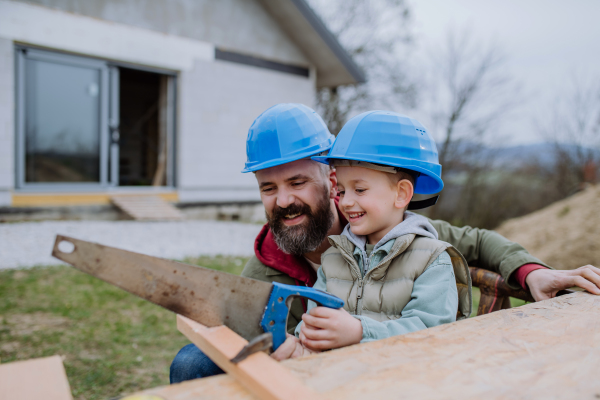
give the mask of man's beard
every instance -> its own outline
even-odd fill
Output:
[[[324,195],[319,201],[313,211],[307,204],[299,205],[295,203],[284,209],[276,206],[271,217],[267,213],[267,220],[274,237],[276,243],[281,250],[286,253],[296,255],[300,255],[312,252],[320,246],[327,236],[327,234],[333,225],[335,218],[330,206],[330,201],[327,190]],[[306,215],[307,219],[304,223],[292,226],[285,225],[283,221],[285,215],[293,215],[298,213]]]

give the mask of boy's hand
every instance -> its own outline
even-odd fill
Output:
[[[292,335],[287,334],[287,339],[275,352],[270,355],[273,358],[278,361],[282,361],[291,358],[296,358],[301,357],[312,354],[318,352],[318,351],[311,350],[302,345],[299,339]]]
[[[302,318],[304,322],[301,327],[300,338],[303,345],[310,349],[319,351],[338,348],[358,343],[362,340],[362,323],[343,309],[333,309],[325,307],[315,307],[310,310],[308,314],[304,314]]]

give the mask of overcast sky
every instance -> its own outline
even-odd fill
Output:
[[[513,76],[522,85],[525,101],[514,116],[515,122],[506,126],[508,130],[515,130],[518,125],[524,130],[513,136],[513,144],[540,142],[540,138],[535,132],[534,117],[539,117],[545,108],[552,104],[558,95],[568,89],[567,84],[574,74],[583,80],[600,79],[600,0],[520,0],[489,1],[479,0],[411,0],[418,49],[425,49],[434,44],[443,43],[445,35],[451,27],[461,30],[467,27],[478,38],[485,41],[495,41],[504,51],[508,59],[508,66]]]

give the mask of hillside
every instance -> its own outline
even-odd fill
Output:
[[[557,269],[573,269],[588,264],[600,266],[600,185],[594,185],[579,193],[526,216],[509,220],[498,227],[496,231],[513,241],[520,243],[532,254]]]

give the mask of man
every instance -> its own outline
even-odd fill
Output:
[[[310,286],[314,284],[322,253],[330,247],[327,236],[340,234],[347,222],[337,205],[337,180],[335,170],[311,160],[312,156],[328,151],[334,140],[323,121],[312,109],[300,104],[279,104],[267,110],[256,119],[250,128],[247,140],[247,160],[244,172],[255,173],[268,222],[255,240],[255,255],[250,259],[242,272],[243,276],[270,282]],[[536,301],[552,298],[560,290],[574,286],[578,286],[594,294],[600,294],[600,269],[588,265],[572,271],[556,271],[531,255],[521,246],[508,240],[494,232],[470,227],[457,228],[443,221],[430,221],[438,232],[439,239],[450,243],[462,253],[469,264],[500,273],[511,287],[529,289]],[[171,383],[213,375],[222,371],[192,344],[181,349],[171,365]],[[307,306],[301,299],[292,304],[288,321],[288,331],[293,332]],[[414,203],[412,209],[421,208],[430,202]],[[287,349],[280,349],[280,355]]]

